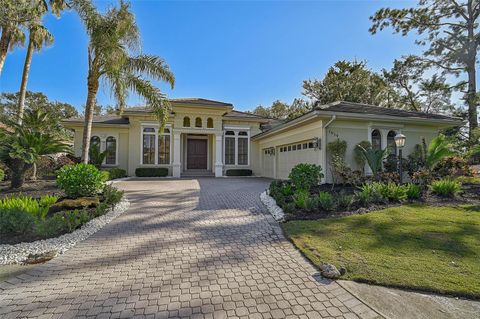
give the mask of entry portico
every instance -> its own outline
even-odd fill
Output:
[[[260,133],[271,124],[274,120],[251,114],[233,110],[233,104],[199,98],[169,99],[172,108],[164,129],[161,130],[159,122],[155,119],[151,110],[145,107],[135,107],[127,108],[120,116],[110,115],[95,117],[92,127],[91,144],[116,156],[108,156],[103,166],[108,167],[117,167],[125,169],[130,176],[135,175],[135,169],[141,167],[160,167],[167,168],[170,176],[176,177],[189,176],[212,176],[219,177],[224,175],[226,170],[233,169],[247,169],[256,170],[254,157],[257,151],[251,144],[250,137]],[[78,157],[81,153],[81,137],[83,133],[83,119],[72,119],[65,121],[65,125],[75,131],[75,153]]]

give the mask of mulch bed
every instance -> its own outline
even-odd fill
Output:
[[[362,214],[387,208],[396,207],[406,204],[425,204],[433,206],[453,206],[469,204],[472,205],[478,205],[480,211],[480,185],[476,184],[462,184],[463,193],[454,198],[441,198],[428,192],[423,196],[422,200],[409,202],[381,204],[373,204],[368,207],[362,207],[347,211],[336,211],[334,212],[318,211],[313,212],[300,209],[297,208],[294,214],[287,213],[285,216],[285,221],[298,220],[312,220],[330,218],[334,218],[352,215]],[[327,184],[323,184],[314,188],[311,192],[317,194],[321,191],[325,191],[337,193],[353,194],[357,188],[350,186],[346,186]]]
[[[60,198],[65,196],[64,192],[56,185],[55,179],[40,179],[36,181],[26,181],[22,187],[18,189],[10,189],[10,181],[4,181],[0,182],[0,199],[7,197],[10,197],[22,194],[22,195],[29,196],[35,198],[39,198],[45,195],[54,195]]]

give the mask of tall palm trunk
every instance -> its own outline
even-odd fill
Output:
[[[87,164],[89,161],[89,150],[90,146],[91,130],[93,119],[94,108],[96,103],[96,96],[98,89],[99,85],[99,81],[98,76],[93,75],[90,69],[88,77],[88,91],[86,104],[85,109],[85,118],[83,135],[82,154],[82,162]]]
[[[29,36],[29,42],[26,55],[23,71],[21,84],[19,94],[18,108],[17,119],[18,124],[20,125],[22,124],[25,105],[25,102],[27,86],[33,53],[34,49],[32,29]]]
[[[0,75],[1,75],[3,67],[10,44],[11,39],[12,35],[10,28],[4,26],[3,28],[2,26],[2,33],[0,39]]]

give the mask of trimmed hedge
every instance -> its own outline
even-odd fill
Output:
[[[252,170],[248,169],[230,169],[226,170],[226,176],[252,176]]]
[[[164,177],[168,175],[168,169],[166,168],[137,168],[135,171],[135,175],[138,177]]]
[[[107,168],[101,170],[108,173],[107,180],[111,180],[121,178],[123,178],[127,176],[126,170],[118,168]]]

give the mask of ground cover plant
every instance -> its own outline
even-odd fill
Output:
[[[28,242],[41,239],[56,237],[62,234],[74,231],[92,219],[104,214],[111,208],[121,201],[124,193],[109,185],[105,185],[105,175],[94,166],[89,164],[79,164],[71,166],[66,166],[59,171],[57,182],[62,191],[62,196],[43,195],[37,198],[19,193],[10,193],[0,200],[0,244],[13,244],[21,242]]]
[[[480,298],[480,236],[480,206],[472,205],[436,207],[418,204],[410,204],[358,215],[346,216],[337,218],[301,221],[289,221],[283,225],[285,232],[300,250],[316,265],[326,262],[347,269],[346,274],[341,278],[389,286],[402,287],[475,298]]]

